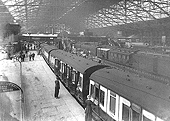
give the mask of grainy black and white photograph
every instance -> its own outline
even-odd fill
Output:
[[[0,121],[170,121],[170,0],[0,0]]]

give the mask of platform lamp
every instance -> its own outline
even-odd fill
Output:
[[[22,100],[21,99],[22,106],[21,104],[22,112],[22,121],[24,121],[24,94],[22,88],[23,87],[22,84],[22,61],[18,59],[20,58],[18,57],[15,59],[19,62],[20,66],[20,76],[21,86]],[[15,42],[10,45],[11,47],[15,45],[16,44],[18,44],[18,42]],[[21,53],[22,51],[22,42],[24,41],[20,41]],[[11,57],[8,58],[12,59],[12,55]]]
[[[24,94],[22,90],[22,101],[21,99],[22,106],[21,104],[22,112],[22,121],[24,121]],[[22,62],[23,61],[19,60],[19,58],[15,59],[20,63],[20,76],[21,86],[21,90],[23,86],[22,85]]]
[[[22,98],[21,103],[22,103],[21,107],[22,111],[22,121],[24,121],[24,93],[22,89],[23,85],[22,87],[22,61],[18,59],[20,58],[18,57],[16,57],[16,61],[18,61],[20,65],[20,74],[21,88]],[[21,51],[22,51],[22,50],[21,49]]]

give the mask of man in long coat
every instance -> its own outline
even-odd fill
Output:
[[[92,106],[92,101],[90,100],[90,96],[88,94],[87,99],[85,102],[86,103],[85,114],[85,121],[92,121],[92,108],[91,104]]]
[[[59,79],[57,78],[55,82],[55,95],[54,93],[55,98],[60,98],[58,97],[60,86]]]

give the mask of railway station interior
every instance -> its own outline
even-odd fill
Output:
[[[0,121],[170,121],[170,0],[0,0]],[[56,80],[59,80],[60,87],[59,92],[59,98],[56,98]]]

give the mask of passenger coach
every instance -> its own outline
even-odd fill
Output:
[[[72,54],[58,49],[53,46],[48,45],[44,44],[41,45],[43,55],[50,67],[52,68],[56,75],[58,75],[65,86],[69,89],[70,93],[76,97],[79,101],[84,106],[89,90],[88,91],[89,83],[90,83],[89,76],[95,71],[102,68],[107,67],[109,66],[105,65],[102,65],[98,63],[76,55],[77,54]]]
[[[97,121],[170,121],[170,80],[168,77],[158,76],[153,75],[125,67],[121,69],[117,67],[110,67],[106,65],[102,65],[98,63],[76,55],[64,51],[48,45],[44,45],[42,48],[42,53],[46,59],[46,61],[60,78],[63,83],[76,98],[84,105],[88,94],[92,98],[90,98],[93,103],[92,108],[93,119]]]
[[[49,64],[49,60],[47,59],[51,58],[48,56],[50,56],[50,52],[53,50],[55,50],[59,49],[55,46],[42,43],[43,44],[40,44],[42,56],[44,57],[45,61],[47,61]]]
[[[93,103],[92,107],[93,111],[93,118],[98,121],[170,121],[170,87],[169,85],[170,83],[168,79],[160,78],[142,73],[143,74],[133,72],[128,70],[124,70],[114,67],[108,67],[95,71],[90,77],[89,94]]]
[[[55,58],[55,69],[56,74],[60,76],[61,79],[66,86],[75,97],[84,105],[85,100],[87,99],[89,83],[90,83],[89,76],[95,71],[102,68],[107,67],[106,65],[102,65],[96,62],[78,56],[74,54],[69,53],[62,50],[53,50],[50,54],[51,59],[49,60],[52,61],[51,58]]]

